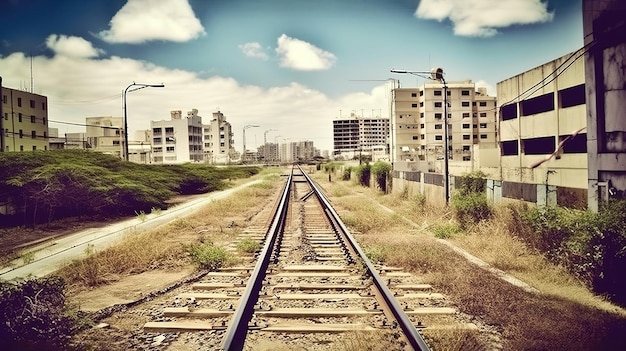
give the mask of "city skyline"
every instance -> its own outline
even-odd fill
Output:
[[[79,2],[65,1],[50,2],[9,0],[1,15],[0,74],[6,87],[33,91],[48,97],[50,127],[59,129],[60,134],[80,131],[80,127],[68,123],[84,123],[86,117],[101,116],[122,117],[122,92],[130,83],[165,84],[165,88],[146,89],[127,94],[129,133],[149,128],[151,120],[168,120],[170,110],[190,111],[196,107],[205,124],[218,109],[233,126],[236,150],[242,150],[242,128],[250,123],[261,126],[247,131],[247,145],[250,150],[262,144],[265,131],[271,130],[268,141],[279,135],[295,141],[311,139],[320,150],[332,150],[332,120],[354,112],[359,115],[388,117],[390,79],[399,80],[402,87],[414,87],[425,83],[423,78],[389,73],[392,68],[425,71],[435,66],[444,68],[447,82],[471,79],[494,96],[497,82],[576,50],[582,47],[582,1],[494,0],[461,1],[457,0],[388,1],[360,0],[315,2],[276,0],[267,1],[123,0]]]

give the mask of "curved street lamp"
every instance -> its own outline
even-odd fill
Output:
[[[129,85],[124,89],[123,94],[123,99],[124,121],[124,158],[127,162],[129,159],[128,134],[127,112],[127,108],[126,97],[127,93],[130,92],[150,87],[156,87],[160,88],[165,86],[163,83],[159,84],[149,84],[137,83],[133,82],[133,83]],[[134,86],[138,87],[129,91],[129,89]]]
[[[246,129],[257,127],[261,127],[258,125],[245,125],[243,128],[243,149],[242,160],[242,164],[245,160],[246,156],[246,140],[245,133]]]
[[[395,69],[391,69],[391,73],[409,74],[414,75],[422,78],[439,81],[443,84],[444,108],[444,114],[443,118],[444,124],[444,165],[443,169],[444,175],[444,180],[445,202],[447,207],[449,205],[450,197],[449,172],[449,145],[448,147],[449,141],[448,133],[449,135],[447,108],[447,87],[442,68],[433,68],[430,72],[420,71],[411,71]]]

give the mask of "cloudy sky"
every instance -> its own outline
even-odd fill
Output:
[[[59,128],[59,133],[84,131],[85,116],[123,116],[122,92],[130,83],[165,84],[165,88],[148,88],[126,94],[130,131],[149,129],[150,120],[168,120],[171,110],[189,111],[195,107],[207,124],[214,111],[221,110],[234,128],[236,149],[241,151],[243,126],[251,124],[260,126],[246,130],[246,143],[249,149],[262,144],[265,136],[268,142],[310,140],[320,149],[332,149],[332,119],[352,113],[367,116],[389,116],[389,78],[399,80],[402,87],[414,87],[424,83],[424,79],[415,76],[389,73],[392,68],[427,72],[433,67],[443,67],[447,82],[471,79],[494,95],[497,82],[577,50],[583,45],[581,0],[176,0],[0,0],[0,74],[6,87],[28,90],[48,97],[50,127]]]

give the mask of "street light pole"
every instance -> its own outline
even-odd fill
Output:
[[[448,207],[450,200],[449,168],[449,135],[447,107],[447,84],[443,75],[443,70],[440,68],[434,68],[429,72],[412,71],[393,69],[391,71],[392,73],[411,74],[427,79],[435,80],[440,82],[443,84],[444,106],[444,114],[443,118],[444,124],[444,164],[443,170],[444,176],[444,181],[445,203]]]
[[[246,153],[246,140],[245,133],[246,129],[257,127],[261,127],[258,125],[245,125],[243,128],[243,146],[242,163],[246,162],[245,161]]]
[[[124,160],[128,161],[128,111],[126,108],[126,95],[131,87],[135,86],[139,87],[134,89],[130,91],[133,91],[146,88],[164,88],[165,86],[163,83],[159,84],[150,84],[136,83],[134,82],[125,88],[122,97],[124,108]]]

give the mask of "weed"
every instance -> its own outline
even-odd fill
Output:
[[[147,214],[143,211],[138,211],[140,212],[135,211],[135,213],[140,220],[141,222],[145,222],[147,218]]]
[[[435,237],[442,239],[448,239],[452,237],[456,234],[462,232],[461,226],[457,223],[442,223],[433,225],[431,229]]]
[[[237,249],[241,252],[248,253],[253,253],[259,250],[260,246],[260,244],[256,241],[252,239],[248,238],[244,238],[244,239],[240,241],[237,245]]]
[[[193,244],[188,247],[188,251],[192,258],[192,260],[202,268],[208,269],[214,271],[225,265],[225,263],[229,260],[229,256],[227,252],[224,248],[216,246],[211,243],[205,243],[203,244]]]
[[[33,251],[29,251],[31,252],[27,252],[21,255],[21,258],[24,265],[30,264],[30,263],[34,262],[35,256],[35,252]]]
[[[158,215],[156,216],[161,215],[162,211],[162,210],[163,209],[154,207],[151,209],[151,213],[156,215]]]

